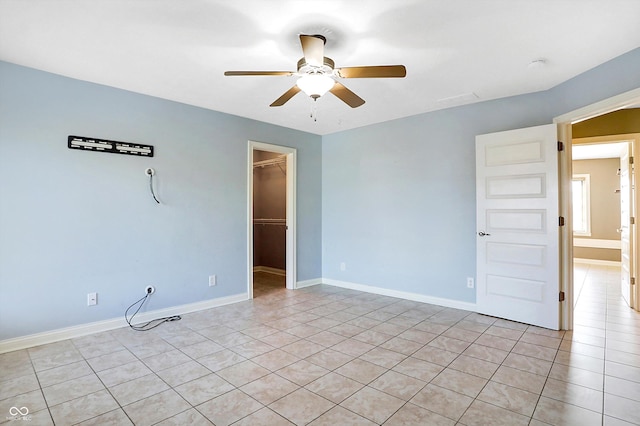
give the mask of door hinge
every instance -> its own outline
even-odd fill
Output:
[[[564,143],[560,141],[558,141],[557,144],[557,150],[560,151],[564,151]]]
[[[630,224],[633,225],[635,224],[635,217],[630,217]]]
[[[559,219],[559,226],[565,226],[565,218],[562,216],[560,216]]]
[[[560,293],[559,291],[559,302],[561,302],[565,301],[565,292],[561,291]]]
[[[635,277],[631,277],[630,280],[630,285],[634,285],[636,284],[636,280]]]
[[[632,165],[634,164],[634,158],[635,157],[631,156],[629,158],[629,164]]]

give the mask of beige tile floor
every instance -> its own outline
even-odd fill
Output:
[[[0,422],[8,424],[55,425],[152,425],[288,425],[292,424],[333,425],[608,425],[640,424],[640,315],[623,305],[618,287],[619,273],[613,267],[577,266],[576,271],[577,306],[574,332],[557,332],[462,311],[322,285],[294,291],[285,290],[282,277],[262,276],[263,285],[256,285],[254,300],[190,314],[147,333],[121,329],[0,355]],[[9,413],[11,407],[29,407],[30,423],[13,420]]]

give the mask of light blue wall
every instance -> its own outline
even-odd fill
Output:
[[[157,309],[247,292],[247,140],[254,140],[298,148],[297,224],[298,228],[298,280],[321,277],[321,137],[314,135],[142,95],[70,79],[6,63],[0,63],[0,340],[4,339],[121,316],[127,306],[142,296],[146,285],[153,284],[157,290],[147,308]],[[78,135],[155,145],[154,159],[67,149],[67,135]],[[150,196],[144,171],[148,166],[156,169],[157,191],[162,204],[157,206]],[[87,292],[98,292],[99,305],[87,308]],[[209,288],[207,277],[216,273],[219,285]]]
[[[323,278],[475,303],[475,290],[466,288],[466,277],[475,277],[475,221],[475,135],[551,123],[556,116],[629,90],[640,87],[640,49],[636,49],[548,91],[508,98],[424,114],[323,137],[322,229],[323,235]],[[346,270],[339,269],[342,262],[346,263]]]

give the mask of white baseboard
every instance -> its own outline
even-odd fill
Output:
[[[107,331],[123,327],[128,326],[124,317],[95,322],[23,336],[0,341],[0,354],[31,347],[84,336],[90,334]],[[141,313],[136,316],[136,323],[146,322],[158,318],[184,314],[244,301],[248,299],[247,293],[218,298]]]
[[[315,278],[317,279],[313,279],[302,281],[298,281],[296,284],[296,289],[299,289],[316,285],[322,284],[323,280],[320,278]]]
[[[573,259],[574,263],[599,265],[621,267],[621,261],[617,261],[603,260],[597,259],[575,258]]]
[[[264,272],[273,274],[277,275],[286,276],[286,270],[264,266],[254,266],[253,268],[253,272]]]
[[[395,290],[355,283],[323,278],[321,283],[329,285],[376,294],[403,299],[442,306],[446,307],[459,309],[468,311],[477,312],[477,305],[473,303],[435,297],[414,293]]]
[[[84,324],[0,341],[0,354],[36,346],[79,337],[95,333],[107,331],[128,326],[123,317]],[[418,294],[355,283],[324,278],[318,278],[296,282],[297,289],[323,284],[381,295],[475,312],[476,304]],[[248,299],[247,292],[235,295],[177,306],[141,313],[136,316],[136,323],[149,321],[158,318],[184,314],[244,301]],[[592,262],[588,259],[573,259],[577,262],[583,260]]]

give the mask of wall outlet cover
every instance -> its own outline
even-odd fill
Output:
[[[468,277],[467,280],[467,287],[470,288],[474,288],[474,278],[470,277]]]
[[[94,293],[88,293],[87,296],[87,304],[88,306],[92,306],[97,305],[97,293],[93,292]]]

